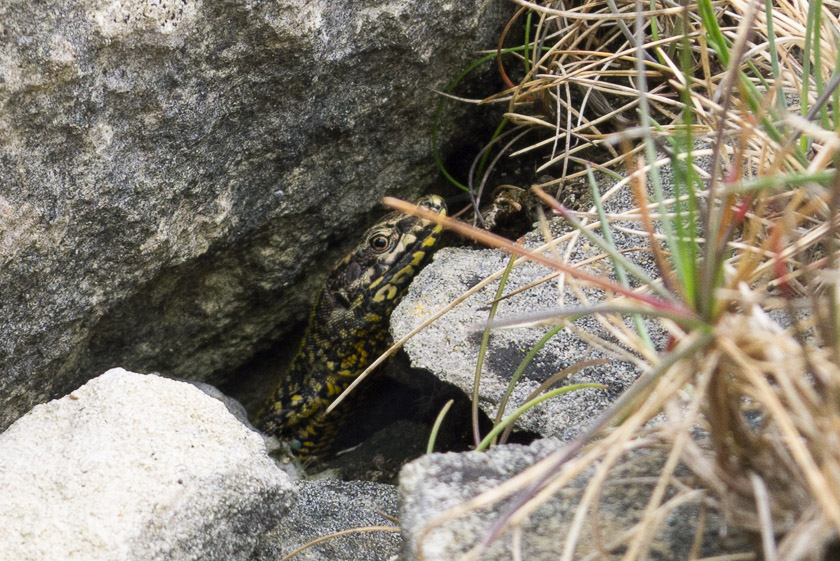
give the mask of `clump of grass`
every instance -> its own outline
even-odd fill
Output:
[[[432,521],[429,527],[513,495],[516,499],[465,557],[475,559],[494,538],[513,527],[590,466],[598,465],[564,542],[560,559],[574,559],[582,526],[596,511],[601,487],[625,450],[642,436],[670,445],[667,459],[641,520],[602,550],[623,552],[623,559],[645,559],[668,495],[686,492],[673,486],[673,473],[680,461],[691,468],[728,523],[759,536],[764,559],[819,559],[840,534],[840,275],[838,264],[840,125],[837,62],[840,31],[836,4],[823,3],[686,0],[645,4],[595,0],[567,8],[563,3],[547,6],[518,0],[536,23],[533,37],[523,49],[510,52],[522,63],[524,78],[495,99],[509,103],[508,122],[545,132],[544,137],[515,153],[552,147],[540,171],[559,169],[558,178],[541,186],[551,187],[576,174],[589,178],[595,203],[590,212],[572,213],[543,189],[536,189],[546,203],[600,249],[613,270],[611,278],[586,272],[561,258],[523,247],[454,220],[425,216],[473,238],[564,272],[568,289],[581,296],[580,308],[542,313],[526,320],[562,324],[571,317],[593,313],[627,349],[648,364],[640,379],[579,437],[503,486],[485,493]],[[652,279],[614,245],[612,230],[637,233],[653,255],[660,275]],[[621,163],[627,175],[602,194],[591,169],[607,171]],[[671,335],[667,348],[653,349],[642,316],[659,323]],[[603,203],[624,189],[634,194],[636,209],[608,213]],[[582,157],[587,146],[607,151],[611,157],[597,165]],[[583,294],[582,287],[598,286],[604,298],[592,304]],[[600,96],[614,101],[591,114],[584,107]],[[660,169],[668,165],[673,179],[670,192],[663,183]],[[491,327],[511,325],[502,318],[492,321]],[[649,427],[656,415],[667,419]]]

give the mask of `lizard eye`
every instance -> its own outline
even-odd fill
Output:
[[[377,253],[381,253],[389,249],[390,245],[390,239],[383,234],[376,234],[369,239],[369,245],[372,250]]]

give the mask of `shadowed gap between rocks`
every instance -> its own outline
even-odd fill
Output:
[[[430,432],[438,413],[450,398],[454,403],[443,422],[435,444],[435,452],[464,451],[472,448],[470,399],[463,391],[451,384],[442,381],[426,370],[411,367],[406,355],[400,350],[395,357],[358,388],[358,395],[346,403],[351,409],[339,430],[332,455],[309,469],[310,473],[335,468],[343,480],[363,480],[395,484],[399,470],[405,463],[425,454]],[[291,361],[305,326],[302,322],[295,331],[297,338],[292,337],[257,355],[234,375],[231,382],[221,387],[223,392],[241,401],[251,416],[262,406],[264,399],[272,393],[287,363]],[[525,431],[514,431],[509,442],[527,444],[538,438],[536,434]],[[481,411],[480,424],[482,435],[492,428],[491,420]]]

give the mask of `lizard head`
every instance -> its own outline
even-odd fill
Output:
[[[422,268],[438,245],[442,232],[442,227],[430,221],[402,212],[395,212],[384,217],[367,231],[359,245],[339,263],[328,278],[324,295],[330,299],[332,305],[353,312],[358,318],[372,315],[386,319],[407,289],[411,281]],[[418,205],[441,214],[446,215],[446,205],[441,197],[433,195],[420,198]]]

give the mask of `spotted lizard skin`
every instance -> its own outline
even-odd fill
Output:
[[[394,213],[385,217],[367,231],[361,243],[333,269],[311,312],[303,341],[288,370],[257,416],[256,424],[266,433],[291,442],[293,450],[304,460],[328,452],[343,416],[341,410],[346,402],[325,417],[324,412],[336,397],[388,347],[390,342],[388,327],[390,315],[414,277],[426,263],[438,244],[442,231],[441,226],[405,213]],[[418,201],[419,205],[445,215],[447,206],[439,196],[427,196]]]

